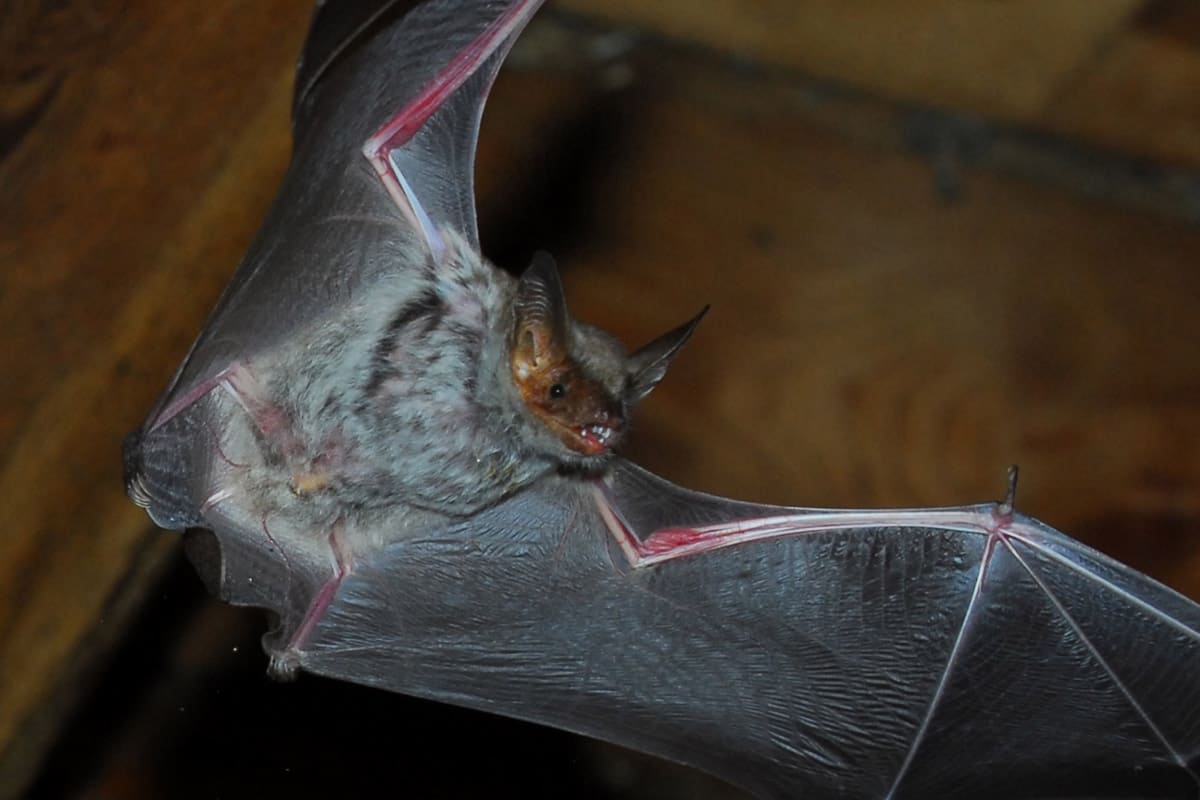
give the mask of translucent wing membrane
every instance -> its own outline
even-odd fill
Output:
[[[757,507],[684,491],[631,466],[622,466],[602,488],[555,479],[477,518],[395,545],[348,577],[301,661],[312,671],[572,729],[702,767],[764,796],[926,797],[943,796],[1193,796],[1200,735],[1196,649],[1200,611],[1186,599],[1033,521],[999,514],[995,505],[914,511],[837,511]]]
[[[393,198],[422,232],[435,258],[440,258],[445,246],[438,228],[448,224],[478,249],[478,239],[473,190],[474,155],[484,100],[507,51],[541,2],[513,3],[478,33],[473,26],[458,25],[448,31],[449,3],[430,3],[413,12],[410,25],[426,27],[440,48],[449,47],[453,56],[435,76],[399,113],[385,123],[364,145],[363,154],[371,161]]]
[[[417,274],[442,253],[441,230],[451,228],[477,247],[473,170],[479,125],[488,90],[505,55],[541,1],[463,3],[437,0],[414,7],[393,24],[377,31],[372,24],[388,7],[397,15],[409,3],[351,3],[343,26],[356,45],[347,49],[312,35],[309,43],[320,50],[302,61],[317,63],[297,98],[296,149],[275,205],[174,380],[151,414],[151,427],[186,409],[219,383],[222,372],[296,338],[337,311],[361,302],[384,281],[396,283]]]

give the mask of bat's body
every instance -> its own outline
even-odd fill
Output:
[[[499,318],[513,292],[501,273],[455,245],[444,263],[435,266],[424,252],[414,253],[418,280],[382,281],[370,295],[239,370],[229,384],[262,433],[263,443],[279,467],[286,468],[294,494],[329,500],[329,505],[343,513],[404,506],[447,515],[471,514],[534,479],[546,465],[524,457],[516,432],[516,403],[499,392],[500,353],[492,340],[504,336]]]
[[[214,583],[228,601],[271,608],[281,621],[265,642],[277,670],[313,672],[555,724],[700,766],[763,795],[880,796],[1200,795],[1200,607],[1003,505],[908,511],[826,511],[764,507],[688,492],[614,456],[635,404],[658,383],[700,317],[631,354],[605,333],[569,317],[553,265],[542,257],[518,279],[494,268],[479,253],[470,177],[478,121],[492,76],[538,2],[457,4],[435,0],[394,21],[362,12],[331,40],[315,28],[298,78],[295,157],[271,218],[161,402],[126,448],[130,493],[165,527],[211,529],[221,548]]]
[[[318,552],[327,543],[332,571],[275,668],[291,670],[293,650],[300,646],[353,562],[389,543],[475,514],[555,471],[580,480],[603,475],[634,404],[661,380],[671,357],[689,337],[700,316],[629,357],[615,338],[569,317],[555,268],[544,255],[518,281],[487,262],[451,228],[438,231],[442,247],[437,256],[421,246],[403,254],[404,271],[378,280],[369,294],[323,316],[272,348],[259,350],[222,371],[204,397],[221,408],[221,435],[212,443],[223,464],[210,473],[211,491],[199,505],[203,514],[230,506],[259,517],[263,535],[273,542],[273,529],[282,527],[310,539],[308,550]]]

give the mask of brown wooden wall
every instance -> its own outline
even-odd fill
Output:
[[[1008,463],[1022,464],[1022,508],[1200,599],[1200,225],[1200,6],[1187,0],[922,0],[913,3],[770,0],[637,1],[562,0],[539,19],[496,88],[484,130],[478,178],[485,248],[511,268],[538,246],[558,254],[575,312],[637,344],[710,302],[714,311],[639,421],[633,456],[685,484],[755,499],[823,506],[953,505],[998,497]],[[186,735],[188,720],[166,711],[230,665],[258,673],[252,617],[177,597],[194,591],[171,534],[157,532],[121,492],[119,444],[163,387],[265,213],[289,154],[289,83],[309,12],[304,2],[12,1],[0,10],[0,521],[0,796],[16,796],[37,777],[42,791],[108,797],[188,796],[146,757],[158,737]],[[90,749],[79,737],[112,717],[112,737]],[[152,669],[132,654],[161,645],[170,668]],[[122,684],[112,665],[126,666],[162,686]],[[167,637],[147,642],[141,624]]]

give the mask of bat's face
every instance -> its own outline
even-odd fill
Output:
[[[538,358],[537,332],[526,330],[518,334],[511,360],[513,380],[527,409],[535,419],[546,426],[570,452],[585,456],[600,456],[609,452],[619,441],[626,425],[624,403],[604,381],[591,374],[580,362],[568,355]]]
[[[599,329],[570,319],[555,265],[548,257],[539,256],[522,276],[515,295],[509,353],[512,381],[528,414],[556,446],[553,456],[560,461],[590,467],[589,460],[609,454],[622,439],[632,407],[661,380],[671,359],[691,333],[699,317],[632,355],[615,339]]]
[[[526,410],[536,423],[544,427],[566,451],[554,454],[568,461],[607,455],[618,443],[626,427],[627,404],[624,398],[628,358],[621,344],[600,330],[569,320],[554,266],[538,261],[522,278],[516,300],[510,352],[511,377]]]
[[[619,344],[602,332],[573,322],[569,317],[557,271],[550,257],[540,254],[521,278],[514,298],[513,321],[509,354],[512,380],[528,414],[565,450],[551,454],[568,462],[607,455],[618,442],[626,426],[626,406],[622,398],[626,356]]]

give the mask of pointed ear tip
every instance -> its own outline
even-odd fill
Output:
[[[542,250],[536,250],[533,255],[528,270],[535,271],[551,271],[557,273],[557,264],[556,260],[548,251]]]
[[[523,279],[534,276],[546,271],[557,271],[556,261],[551,254],[543,250],[538,250],[533,253],[528,264],[525,269],[521,272],[520,277]]]
[[[681,326],[681,329],[686,332],[689,337],[708,314],[711,308],[711,304],[705,304],[699,312]]]

